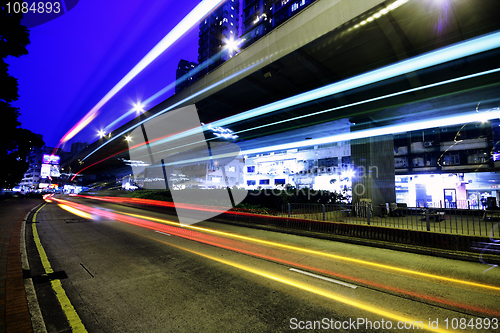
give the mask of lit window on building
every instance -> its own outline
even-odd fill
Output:
[[[467,155],[467,163],[470,164],[487,163],[489,159],[489,156],[487,152],[479,151],[481,152],[477,152],[470,154]]]
[[[453,154],[451,154],[444,156],[443,163],[443,165],[456,165],[460,164],[459,154],[457,153]]]

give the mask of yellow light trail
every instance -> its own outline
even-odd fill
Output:
[[[425,320],[417,320],[411,319],[365,303],[348,299],[342,296],[333,293],[327,290],[312,286],[286,277],[271,273],[245,265],[237,263],[224,259],[209,255],[166,242],[148,236],[140,235],[157,241],[194,254],[231,266],[257,275],[263,277],[318,295],[356,308],[400,322],[406,323],[408,322],[413,323],[417,322],[425,323]],[[422,329],[434,332],[450,332],[449,330],[439,329],[432,329],[424,324]]]
[[[59,207],[75,215],[88,219],[93,219],[92,215],[67,205],[62,204],[58,204]]]
[[[351,258],[339,255],[312,250],[289,245],[282,244],[270,241],[263,240],[251,237],[243,236],[201,227],[183,225],[182,227],[232,238],[266,245],[279,248],[330,258],[364,265],[413,275],[428,278],[449,282],[470,286],[483,288],[500,291],[500,287],[468,281],[427,273],[406,269],[389,265],[381,264],[359,259]],[[127,213],[123,213],[123,214],[156,222],[173,225],[177,227],[180,227],[179,223],[162,219],[155,218],[142,215]]]

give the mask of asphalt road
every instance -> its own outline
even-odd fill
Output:
[[[203,222],[187,227],[175,226],[176,217],[94,200],[71,197],[60,197],[64,201],[48,203],[38,212],[35,227],[54,273],[46,275],[34,241],[33,224],[26,224],[27,250],[33,279],[45,324],[49,332],[70,332],[72,320],[62,309],[50,280],[60,280],[70,302],[88,332],[288,332],[317,327],[306,331],[373,332],[447,331],[454,332],[500,332],[500,311],[500,269],[481,263],[465,262],[240,227],[209,222]],[[61,208],[62,203],[80,210],[71,212]]]

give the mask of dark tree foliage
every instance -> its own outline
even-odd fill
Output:
[[[9,188],[13,187],[22,180],[24,172],[29,168],[26,160],[26,156],[34,146],[40,147],[44,145],[44,141],[40,137],[28,130],[20,128],[21,124],[18,120],[19,112],[18,108],[11,106],[10,103],[18,99],[18,84],[16,79],[8,74],[8,65],[4,60],[9,56],[19,57],[28,53],[26,47],[29,43],[29,33],[27,29],[20,24],[22,18],[22,14],[7,13],[6,1],[0,0],[1,11],[0,12],[0,115],[1,119],[0,142],[0,188]]]

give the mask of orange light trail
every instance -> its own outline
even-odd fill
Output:
[[[389,265],[381,264],[359,259],[352,258],[339,255],[312,250],[278,243],[245,236],[238,235],[211,229],[198,227],[192,225],[188,226],[183,226],[183,227],[220,235],[228,237],[275,247],[329,258],[338,260],[345,261],[378,268],[385,270],[389,270],[412,275],[465,285],[495,290],[496,291],[500,291],[500,287],[461,280],[433,274],[415,271]],[[177,224],[176,222],[135,214],[126,214],[128,215],[165,224]],[[206,209],[211,206],[205,206],[186,204],[182,204],[183,208]],[[174,203],[165,202],[165,206],[169,207],[174,206]],[[256,214],[243,213],[243,215],[250,215],[261,216]],[[234,214],[239,214],[239,212],[230,212]],[[282,217],[271,217],[279,219]],[[92,199],[97,197],[88,197]],[[144,201],[149,199],[140,199]]]
[[[464,304],[438,297],[434,297],[402,288],[398,288],[375,282],[342,274],[328,270],[311,266],[300,264],[298,262],[284,259],[261,253],[263,251],[270,252],[258,246],[213,235],[207,234],[206,232],[213,233],[215,230],[204,228],[189,226],[182,227],[176,222],[152,218],[134,214],[127,214],[128,216],[92,208],[76,203],[59,199],[53,199],[56,201],[75,206],[80,210],[85,210],[94,214],[102,216],[118,221],[124,222],[157,231],[163,232],[180,237],[191,240],[260,258],[267,260],[316,272],[340,278],[367,286],[378,288],[413,297],[427,300],[432,302],[446,305],[462,309],[494,316],[500,316],[500,312],[495,310],[486,309],[472,305]],[[216,232],[235,238],[241,238],[236,235],[223,232]],[[190,229],[200,229],[202,232],[191,230]],[[245,240],[254,239],[242,236]],[[473,284],[479,286],[488,287],[487,285]],[[279,255],[284,255],[284,253],[279,253]]]
[[[80,170],[76,173],[75,173],[71,179],[71,181],[73,181],[75,177],[83,171],[93,166],[101,163],[107,160],[120,154],[124,153],[133,149],[135,149],[157,141],[165,139],[173,135],[177,134],[178,133],[175,133],[162,137],[140,143],[126,149],[120,151],[105,158],[86,167]]]

